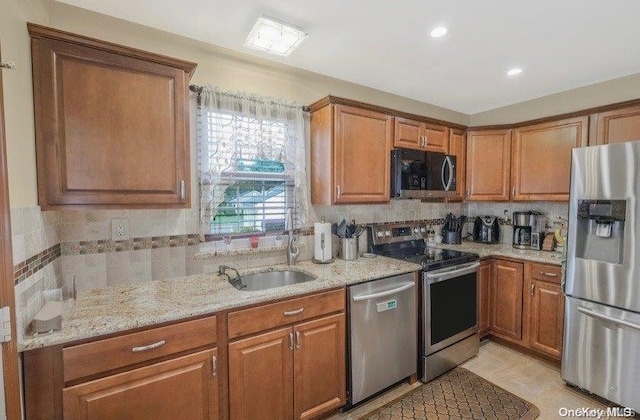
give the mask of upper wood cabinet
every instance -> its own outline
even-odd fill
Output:
[[[511,145],[511,130],[499,130],[475,131],[469,130],[467,134],[466,173],[466,198],[470,201],[509,201]]]
[[[147,208],[190,206],[190,181],[188,84],[196,64],[129,48],[28,23],[32,52],[39,204],[43,209],[68,208]]]
[[[465,131],[458,129],[451,129],[448,150],[448,154],[456,157],[456,165],[455,169],[456,173],[456,189],[455,196],[447,198],[447,201],[462,201],[465,197],[466,149],[466,140]]]
[[[449,128],[445,126],[421,122],[403,117],[395,117],[394,126],[394,147],[402,147],[443,153],[448,153],[449,137]]]
[[[588,117],[585,116],[513,129],[512,144],[511,177],[512,201],[567,201],[569,197],[571,160],[571,152],[573,148],[587,145],[588,131]]]
[[[311,204],[320,205],[365,203],[381,203],[388,202],[390,198],[390,155],[393,138],[393,117],[387,114],[345,105],[328,104],[313,112],[311,116]]]
[[[600,145],[640,140],[640,106],[633,106],[620,109],[599,113],[592,116],[592,124],[596,125],[592,133],[595,134],[595,138],[590,138],[589,145]]]

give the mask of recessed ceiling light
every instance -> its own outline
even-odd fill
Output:
[[[296,49],[308,38],[308,34],[298,28],[270,17],[263,16],[259,17],[248,36],[244,44],[247,47],[269,53],[287,57]]]
[[[508,76],[514,76],[519,74],[522,73],[523,70],[520,68],[513,68],[507,71],[507,73]]]
[[[446,27],[442,26],[438,26],[432,30],[430,34],[432,37],[437,38],[444,36],[448,31]]]

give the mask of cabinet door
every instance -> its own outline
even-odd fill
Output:
[[[600,113],[597,116],[596,138],[588,140],[590,145],[597,144],[597,145],[618,143],[630,141],[640,140],[640,106],[636,106]]]
[[[170,419],[218,419],[218,395],[217,372],[213,370],[218,352],[214,349],[170,360],[164,362],[65,388],[63,392],[64,418],[69,420],[82,419],[129,419],[154,420],[163,418]]]
[[[297,325],[294,329],[295,339],[294,374],[294,410],[296,419],[305,419],[314,418],[322,414],[342,406],[345,402],[345,385],[346,381],[345,366],[345,314],[340,314]]]
[[[452,155],[456,157],[456,189],[455,196],[448,198],[448,201],[462,201],[465,197],[465,181],[466,159],[466,138],[463,130],[452,129],[450,132],[450,137],[449,141],[448,154]]]
[[[291,328],[285,328],[234,342],[229,344],[229,393],[230,419],[250,420],[291,419],[293,415],[293,334]]]
[[[510,178],[510,148],[511,130],[495,130],[491,131],[467,131],[466,179],[466,198],[470,201],[508,201],[510,196],[509,192]]]
[[[447,153],[449,144],[449,129],[448,127],[431,124],[423,124],[424,135],[425,141],[425,150],[442,153]]]
[[[363,203],[377,203],[388,202],[390,198],[390,159],[392,139],[392,117],[386,114],[379,113],[342,105],[335,105],[334,171],[334,180],[335,184],[334,199],[334,204]]]
[[[492,267],[492,263],[488,260],[482,261],[477,273],[478,319],[478,330],[481,337],[488,333],[490,326],[490,320],[491,308],[490,303]]]
[[[417,121],[395,116],[394,121],[394,140],[393,144],[395,147],[399,147],[415,149],[422,149],[424,142],[422,127],[422,123]]]
[[[129,52],[115,46],[68,35],[74,42],[41,37],[40,31],[50,36],[52,31],[42,31],[30,27],[32,47],[39,204],[44,209],[68,206],[130,207],[189,207],[190,169],[188,123],[188,74],[184,69],[161,63],[171,58],[154,59],[152,55],[137,51]]]
[[[587,145],[588,129],[588,118],[587,116],[518,128],[513,131],[511,174],[511,186],[514,191],[513,200],[528,201],[568,201],[570,184],[571,152],[573,148]]]
[[[556,358],[560,359],[562,348],[563,336],[564,298],[561,287],[559,285],[543,281],[532,279],[530,292],[530,324],[531,328],[530,335],[530,347]]]
[[[491,281],[491,332],[497,335],[512,339],[518,341],[522,339],[523,292],[523,264],[519,263],[499,260],[495,260],[493,264],[493,273]]]

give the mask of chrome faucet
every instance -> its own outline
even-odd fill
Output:
[[[292,210],[290,207],[287,211],[285,223],[285,229],[288,233],[287,259],[288,265],[294,265],[300,253],[300,250],[294,235],[293,226],[293,219]]]

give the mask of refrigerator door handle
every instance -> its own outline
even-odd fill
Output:
[[[583,307],[578,307],[578,311],[588,316],[601,320],[608,321],[634,329],[639,330],[640,332],[640,325],[627,321],[622,320],[606,315],[593,311]]]

